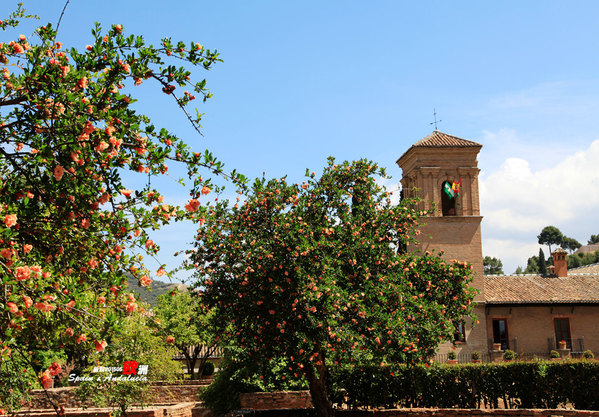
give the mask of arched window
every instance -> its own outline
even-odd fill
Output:
[[[444,181],[441,187],[441,196],[442,216],[456,216],[456,202],[455,195],[453,195],[452,185],[453,184],[447,181]]]

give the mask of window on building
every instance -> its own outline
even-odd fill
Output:
[[[556,347],[561,340],[566,341],[566,346],[568,349],[572,349],[572,343],[570,331],[569,318],[555,318],[554,321],[555,332],[556,342]]]
[[[441,196],[442,216],[456,216],[456,201],[455,196],[451,197],[448,193],[453,193],[452,187],[452,183],[448,182],[449,181],[444,181],[441,187]]]
[[[466,341],[465,327],[465,323],[464,322],[460,322],[456,324],[455,328],[454,339],[454,343],[457,342],[465,343]]]
[[[493,319],[492,323],[493,325],[493,343],[501,343],[501,349],[504,350],[509,349],[509,347],[507,321],[506,319]]]

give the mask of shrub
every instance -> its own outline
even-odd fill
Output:
[[[209,361],[206,361],[200,373],[200,375],[205,376],[212,376],[214,373],[215,367],[213,363]]]
[[[585,350],[582,355],[583,359],[593,359],[594,357],[594,353],[590,350]]]
[[[477,351],[473,351],[471,354],[471,359],[474,360],[480,360],[481,357],[479,352]]]
[[[503,356],[504,360],[509,361],[510,361],[514,360],[516,356],[515,352],[509,349],[506,349]]]
[[[599,399],[596,388],[599,384],[599,363],[594,361],[550,362],[546,361],[530,362],[512,362],[488,363],[478,365],[466,364],[451,365],[437,364],[430,366],[419,366],[397,365],[380,367],[354,366],[335,367],[331,373],[332,397],[337,405],[353,408],[439,407],[444,408],[479,408],[484,405],[488,408],[498,408],[504,400],[507,407],[555,409],[573,403],[576,409],[599,410]]]
[[[448,354],[448,359],[451,360],[455,360],[457,357],[457,355],[455,351],[451,350]]]
[[[556,359],[561,357],[560,356],[559,352],[555,350],[551,350],[550,353],[550,358]]]
[[[219,366],[219,371],[215,376],[213,382],[201,392],[200,397],[212,411],[219,415],[239,408],[239,397],[240,393],[261,392],[268,392],[285,390],[303,390],[307,389],[306,383],[289,372],[289,361],[284,358],[273,358],[264,366],[260,367],[248,357],[244,356],[244,352],[235,348],[230,348],[225,354],[225,358]]]

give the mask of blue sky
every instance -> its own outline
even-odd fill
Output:
[[[397,183],[402,174],[394,161],[413,143],[432,132],[433,108],[437,111],[441,131],[484,144],[479,159],[483,224],[483,253],[503,259],[506,274],[512,272],[530,256],[538,254],[537,233],[549,223],[585,244],[590,235],[599,233],[599,125],[599,55],[596,44],[599,34],[599,3],[594,1],[515,1],[493,2],[467,1],[374,2],[344,1],[119,1],[71,0],[61,24],[59,39],[69,47],[90,44],[92,22],[123,25],[126,33],[141,34],[156,45],[163,35],[186,41],[194,40],[220,52],[223,61],[208,72],[196,71],[196,79],[206,78],[215,98],[198,107],[204,114],[204,137],[197,136],[174,106],[165,105],[164,96],[144,92],[138,107],[160,125],[185,138],[196,150],[210,149],[230,168],[236,168],[247,176],[288,177],[299,181],[307,168],[319,170],[330,154],[340,160],[367,157],[387,167]],[[166,253],[185,246],[193,237],[188,225],[173,227],[157,235]],[[24,7],[40,16],[43,22],[56,22],[64,5],[63,0],[27,0]],[[185,192],[172,192],[172,198],[185,200]],[[172,266],[174,262],[165,252],[160,260]]]

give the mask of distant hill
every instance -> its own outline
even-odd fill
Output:
[[[179,284],[167,283],[155,280],[151,283],[151,291],[139,285],[137,279],[130,277],[128,279],[128,289],[135,294],[138,299],[147,303],[152,307],[156,307],[158,297],[163,294],[171,291],[175,289],[181,289],[188,287],[184,284]]]

